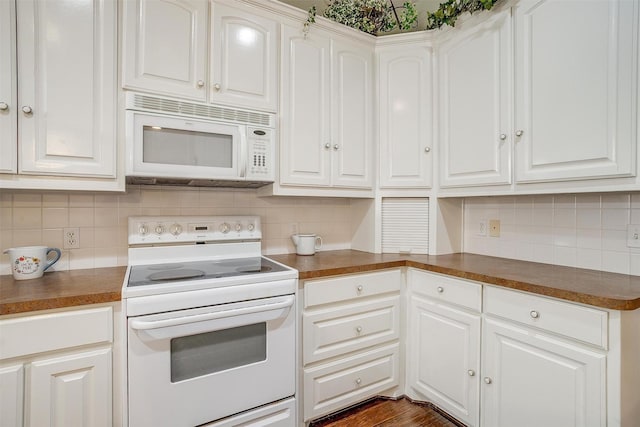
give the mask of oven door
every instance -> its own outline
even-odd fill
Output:
[[[294,395],[295,391],[295,296],[288,295],[264,299],[128,318],[128,381],[129,427],[153,426],[192,427]]]
[[[246,142],[246,126],[178,117],[174,117],[131,111],[126,112],[126,135],[127,149],[126,176],[207,179],[237,179],[244,178],[246,166],[244,161]]]

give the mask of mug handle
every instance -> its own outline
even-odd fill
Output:
[[[57,248],[47,248],[47,262],[43,270],[44,272],[59,260],[61,256],[61,251]],[[48,255],[52,252],[56,252],[56,256],[51,260],[48,259]]]
[[[322,238],[320,236],[316,236],[315,246],[315,250],[319,250],[322,246]]]

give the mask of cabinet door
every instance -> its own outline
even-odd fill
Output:
[[[397,49],[380,53],[379,58],[380,137],[380,186],[384,188],[426,188],[431,186],[432,178],[432,149],[433,145],[432,124],[432,66],[432,48],[415,46],[409,49]]]
[[[638,1],[594,1],[526,0],[515,5],[516,51],[516,115],[515,119],[516,139],[516,180],[520,182],[558,180],[635,175],[637,128],[636,124],[637,76],[637,60]]]
[[[203,101],[206,99],[206,87],[208,4],[207,0],[132,0],[124,2],[123,19],[123,86],[128,89],[133,89]]]
[[[305,39],[300,27],[284,27],[283,28],[283,60],[281,77],[283,98],[280,119],[281,132],[280,147],[280,184],[329,186],[331,182],[330,167],[331,146],[330,133],[330,58],[331,42],[328,36],[318,31],[311,31]]]
[[[442,187],[496,184],[509,184],[511,180],[511,146],[513,139],[510,129],[511,91],[511,12],[507,10],[476,26],[453,36],[438,49],[440,98],[440,128],[441,154],[440,173]]]
[[[17,173],[17,107],[16,52],[15,3],[11,1],[0,1],[0,173]]]
[[[372,126],[373,85],[372,81],[373,71],[372,67],[373,61],[372,52],[365,47],[335,41],[333,47],[332,110],[332,173],[334,186],[368,188],[372,188],[372,167],[371,153],[373,145]]]
[[[24,368],[22,364],[17,364],[0,368],[0,424],[4,427],[21,427],[23,418],[23,398],[24,376]]]
[[[606,426],[606,357],[604,353],[600,353],[579,345],[560,341],[526,328],[486,318],[483,325],[483,342],[482,425],[496,427],[584,426]]]
[[[409,329],[408,336],[412,337],[408,342],[408,385],[451,415],[470,426],[478,426],[479,410],[480,326],[480,316],[431,300],[412,295],[409,301]]]
[[[28,401],[27,426],[75,426],[108,427],[112,426],[111,348],[67,355],[55,358],[35,361],[28,367],[28,379],[26,394]]]
[[[116,172],[116,71],[117,64],[116,0],[96,0],[80,2],[60,1],[18,0],[17,5],[18,68],[20,72],[18,87],[21,110],[19,114],[19,173],[53,175],[74,175],[113,178]]]
[[[212,6],[212,40],[210,102],[235,105],[264,110],[277,111],[277,26],[275,21],[251,14],[245,11],[214,2]]]

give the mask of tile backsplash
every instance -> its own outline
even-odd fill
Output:
[[[292,232],[292,224],[297,224],[299,232],[315,232],[323,237],[323,249],[349,249],[352,236],[350,210],[350,199],[297,197],[258,197],[255,190],[241,190],[198,188],[142,186],[129,186],[125,194],[38,192],[0,192],[0,250],[18,246],[41,245],[63,248],[63,229],[69,227],[79,228],[80,248],[64,250],[62,258],[52,269],[61,270],[127,265],[127,220],[129,216],[150,215],[260,215],[263,228],[263,253],[295,252],[289,236]],[[1,255],[0,260],[0,274],[10,274],[8,255]]]
[[[590,269],[636,275],[640,275],[640,249],[627,247],[627,224],[640,224],[640,193],[621,193],[500,197],[466,198],[464,212],[464,251],[473,253]],[[500,237],[479,236],[479,225],[481,220],[500,219]]]

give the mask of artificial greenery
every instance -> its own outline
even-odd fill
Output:
[[[405,1],[402,7],[397,7],[393,4],[393,0],[329,0],[328,6],[324,13],[324,17],[370,34],[379,34],[398,28],[405,31],[417,28],[418,15],[414,1]],[[472,13],[483,10],[489,10],[501,0],[448,0],[440,4],[439,8],[433,12],[426,12],[426,30],[436,29],[446,25],[453,27],[459,16],[466,12]],[[316,6],[309,8],[307,20],[304,24],[304,33],[308,32],[310,24],[315,23]],[[397,9],[401,9],[400,14]]]
[[[403,30],[409,30],[414,26],[417,21],[417,12],[415,7],[415,3],[408,1],[404,3],[402,7],[396,7],[388,0],[331,0],[324,12],[324,17],[328,18],[340,23],[370,34],[377,34],[390,31],[396,28]],[[316,10],[314,5],[309,11],[309,15],[304,28],[308,30],[309,24],[315,22],[315,18]],[[397,9],[401,9],[399,13]]]
[[[444,3],[441,3],[438,9],[433,12],[428,12],[426,29],[428,30],[440,28],[444,25],[448,25],[454,27],[459,16],[465,12],[473,13],[477,11],[485,10],[489,10],[500,0],[448,0]]]

